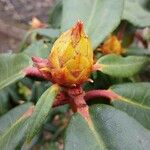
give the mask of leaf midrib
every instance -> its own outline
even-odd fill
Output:
[[[33,126],[32,126],[32,130],[34,130],[34,131],[37,129],[34,129],[35,124],[37,124],[38,121],[39,119],[39,115],[38,114],[41,114],[41,112],[44,105],[45,105],[45,101],[43,101],[43,103],[42,104],[40,103],[38,104],[38,106],[41,106],[37,108],[34,113],[36,114],[34,116],[33,118],[30,119],[32,120],[33,123],[33,119],[36,119],[34,121],[35,124],[33,124]],[[49,91],[48,90],[45,96],[46,97],[44,100],[48,97],[49,94],[51,93],[51,89],[49,89]],[[40,104],[40,105],[39,104]],[[40,109],[39,108],[40,108]],[[38,110],[39,109],[39,110]]]
[[[90,118],[90,124],[88,124],[90,129],[91,129],[92,132],[96,140],[97,141],[100,148],[103,146],[105,148],[102,150],[107,150],[106,146],[102,138],[96,131],[92,118]],[[100,139],[102,140],[99,140]],[[102,144],[103,144],[103,145],[102,146]]]
[[[104,64],[98,63],[102,66],[100,67],[111,67],[109,66],[114,67],[119,67],[126,66],[127,68],[127,66],[140,65],[141,63],[141,65],[145,62],[136,62],[138,63],[125,64],[118,64],[120,63],[113,65],[115,64]]]
[[[38,103],[38,107],[35,111],[34,113],[35,113],[31,119],[30,117],[31,121],[30,119],[30,126],[31,124],[34,120],[34,123],[31,128],[30,130],[34,132],[29,132],[29,134],[27,136],[27,140],[30,139],[30,138],[35,131],[36,133],[35,125],[37,125],[39,118],[42,118],[38,116],[40,115],[38,114],[42,114],[41,113],[43,109],[42,109],[45,105],[46,103],[47,105],[46,100],[47,100],[51,99],[51,103],[50,103],[52,107],[52,103],[52,102],[55,98],[57,94],[56,95],[56,91],[54,91],[50,88],[52,88],[51,86],[49,89],[48,88],[46,92],[48,92],[44,94],[46,95],[40,98],[44,99],[43,103],[41,104],[42,103]],[[49,112],[51,108],[51,107],[49,107]],[[44,113],[44,114],[46,118],[45,111]],[[49,114],[47,113],[46,113],[47,115]],[[48,98],[49,97],[51,98]]]
[[[138,103],[137,104],[134,100],[134,102],[130,99],[126,98],[122,96],[119,96],[118,98],[119,100],[130,104],[135,105],[144,109],[146,109],[150,110],[150,107],[146,106],[147,105],[142,105]],[[117,100],[113,100],[111,101],[115,101]]]
[[[2,142],[3,138],[5,138],[6,135],[7,137],[7,133],[8,135],[10,131],[16,126],[20,123],[24,122],[28,117],[23,116],[21,117],[13,124],[11,126],[4,134],[3,133],[0,140],[0,144]]]
[[[0,83],[0,89],[1,89],[6,86],[10,84],[11,83],[13,83],[16,79],[20,80],[19,79],[24,77],[26,75],[22,73],[24,72],[20,71],[22,72],[17,73],[12,76],[9,77],[5,79],[1,82]]]

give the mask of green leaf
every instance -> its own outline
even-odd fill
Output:
[[[11,107],[11,103],[13,102],[18,103],[18,100],[19,102],[21,98],[19,93],[18,90],[18,83],[16,84],[17,83],[13,84],[12,84],[0,90],[0,116],[7,112]]]
[[[113,54],[108,54],[110,55],[106,55],[100,58],[97,62],[99,66],[99,70],[106,74],[116,77],[128,77],[132,76],[136,74],[141,70],[143,66],[148,60],[148,58],[146,57],[131,56],[125,57],[120,56]]]
[[[66,133],[65,146],[65,150],[142,150],[140,149],[148,150],[150,145],[150,132],[141,125],[135,120],[129,116],[125,113],[110,106],[104,105],[95,105],[90,108],[91,122],[88,126],[87,122],[78,114],[73,115],[67,129]]]
[[[137,0],[125,0],[125,5],[123,13],[123,19],[127,20],[128,21],[134,25],[137,26],[141,27],[145,27],[150,26],[150,12],[149,12],[142,7]]]
[[[28,104],[24,104],[13,109],[6,114],[2,117],[0,119],[0,149],[3,150],[14,150],[23,139],[25,135],[26,129],[27,131],[27,126],[28,124],[26,122],[29,116],[29,114],[23,114],[31,108],[28,107],[31,107],[31,103],[26,103]]]
[[[45,91],[49,88],[50,84],[48,81],[48,84],[46,80],[45,82],[43,81],[41,82],[34,82],[32,88],[32,93],[31,91],[32,94],[30,100],[31,101],[37,102],[38,100]]]
[[[19,52],[22,52],[24,49],[27,43],[27,40],[29,36],[30,36],[32,32],[31,31],[27,31],[22,40],[20,43],[19,48]]]
[[[9,100],[9,94],[7,90],[8,89],[4,89],[0,91],[0,116],[6,112],[9,108],[9,102],[8,104]]]
[[[79,20],[83,21],[84,23],[86,32],[92,41],[92,45],[94,49],[110,34],[119,24],[122,16],[123,8],[124,1],[122,0],[81,0],[64,0],[63,3],[63,9],[62,20],[61,31],[64,31],[71,27]]]
[[[16,91],[16,85],[14,84],[12,85],[7,87],[1,90],[0,91],[0,116],[8,111],[10,107],[10,101],[13,101],[15,98],[16,101],[20,99],[20,98],[17,92]]]
[[[120,109],[124,111],[133,117],[137,120],[144,126],[149,129],[150,129],[150,118],[149,120],[150,112],[150,83],[128,83],[124,84],[121,84],[112,86],[110,89],[118,95],[118,97],[111,100],[111,102],[115,107]]]
[[[15,150],[16,147],[23,138],[27,128],[27,125],[25,121],[29,118],[24,116],[22,117],[18,120],[8,129],[4,135],[3,134],[0,140],[0,149],[4,150],[13,149]]]
[[[47,117],[51,109],[51,107],[56,96],[59,91],[59,87],[56,85],[54,85],[52,86],[44,92],[38,101],[35,107],[35,111],[33,113],[31,118],[30,119],[29,128],[26,140],[29,141],[33,140],[32,139],[38,132],[47,119]]]
[[[148,49],[141,48],[137,47],[131,47],[127,49],[126,48],[126,53],[125,54],[129,55],[133,55],[146,56],[150,56],[150,50]]]
[[[19,54],[0,54],[0,89],[1,89],[18,80],[24,77],[25,75],[24,71],[23,70],[28,67],[32,65],[32,63],[30,59],[27,55],[21,53]]]
[[[0,118],[0,138],[1,136],[1,135],[5,133],[5,131],[17,121],[27,110],[31,105],[32,107],[32,103],[26,103],[21,105],[20,105],[12,109],[1,117]]]
[[[61,24],[62,16],[62,0],[57,0],[56,4],[54,4],[53,8],[50,10],[49,17],[48,21],[53,28],[60,28]]]
[[[41,40],[40,41],[36,41],[34,42],[25,49],[24,52],[30,56],[35,56],[45,58],[47,58],[51,48],[51,47],[50,43],[49,45],[43,42],[45,41]]]
[[[45,36],[49,38],[57,38],[59,36],[60,32],[58,29],[46,28],[38,28],[40,29],[36,29],[32,30],[32,33],[38,33],[40,35]]]
[[[24,51],[25,45],[26,47],[27,40],[29,37],[33,35],[36,36],[36,34],[38,34],[42,36],[44,36],[51,39],[56,38],[59,36],[60,31],[58,29],[48,28],[38,28],[40,29],[36,29],[28,31],[24,37],[20,45],[19,51],[21,52]]]

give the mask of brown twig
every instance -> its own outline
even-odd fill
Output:
[[[112,99],[118,98],[118,95],[112,91],[110,90],[92,90],[86,93],[84,99],[85,97],[86,102],[87,101],[94,98],[99,97],[103,97],[107,98],[111,100]]]
[[[143,44],[144,48],[148,48],[148,44],[146,40],[145,41],[139,32],[135,32],[135,38],[138,40]]]
[[[109,99],[109,100],[113,99],[117,99],[118,97],[118,95],[112,91],[110,90],[91,90],[84,94],[84,98],[86,102],[94,98],[100,97],[104,97]],[[68,96],[63,92],[61,92],[57,97],[53,105],[53,107],[59,106],[62,105],[68,104],[73,101],[68,97],[70,96]],[[76,109],[76,108],[73,108],[74,112],[78,111]],[[70,89],[71,93],[73,91],[74,93],[74,90],[71,91]],[[78,91],[78,95],[80,95],[79,93]]]
[[[118,40],[122,40],[124,32],[126,27],[126,23],[122,23],[119,31],[118,30],[117,36]]]
[[[85,93],[82,89],[81,87],[78,87],[76,88],[67,89],[66,91],[67,93],[70,98],[69,99],[69,104],[70,104],[73,111],[76,112],[78,112],[88,123],[90,120],[89,109],[88,105],[87,105],[85,100],[84,97]]]
[[[67,104],[69,103],[69,97],[66,96],[64,92],[60,92],[57,96],[56,99],[53,104],[53,107],[55,107]]]

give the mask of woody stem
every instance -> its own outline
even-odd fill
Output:
[[[135,33],[135,38],[141,42],[143,44],[144,48],[148,48],[148,44],[146,40],[144,40],[140,33],[136,32]]]
[[[122,40],[124,32],[125,32],[126,24],[127,23],[122,23],[120,29],[117,34],[117,36],[118,40]]]
[[[119,96],[117,94],[110,90],[90,90],[92,91],[88,91],[85,95],[85,97],[84,97],[86,101],[87,101],[93,98],[102,97],[108,98],[109,100],[117,98]]]
[[[86,103],[85,98],[84,100],[85,93],[82,89],[81,87],[77,88],[69,89],[68,88],[67,93],[70,98],[69,99],[69,103],[71,107],[74,112],[78,112],[84,119],[88,121],[90,117],[89,114],[89,108],[87,104]]]
[[[107,100],[116,99],[118,98],[118,95],[112,91],[110,90],[92,90],[85,93],[86,94],[81,94],[81,97],[76,97],[73,99],[77,98],[77,100],[75,102],[79,104],[80,104],[81,101],[82,103],[85,102],[92,100],[93,98],[104,97],[109,99]],[[71,98],[67,96],[63,93],[62,92],[60,97],[59,95],[59,98],[56,99],[53,105],[53,107],[54,107],[67,104],[70,103],[72,103],[72,97],[70,101],[69,99]],[[71,105],[73,105],[72,109],[76,112],[77,111],[76,106],[74,108],[74,103]]]

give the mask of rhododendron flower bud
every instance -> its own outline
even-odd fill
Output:
[[[30,23],[30,24],[33,30],[34,29],[47,27],[47,25],[41,22],[38,18],[34,17],[33,17],[31,22]]]
[[[52,80],[57,83],[64,86],[68,86],[79,85],[85,82],[88,78],[92,70],[93,60],[93,53],[90,41],[84,32],[83,27],[83,23],[79,21],[78,21],[75,26],[63,33],[56,41],[53,46],[50,54],[48,60],[49,58],[50,69],[52,77]]]
[[[107,40],[105,41],[104,42],[100,48],[100,51],[104,54],[109,54],[113,53],[119,55],[123,53],[123,49],[121,43],[120,39],[119,41],[118,38],[115,36],[109,36]]]

